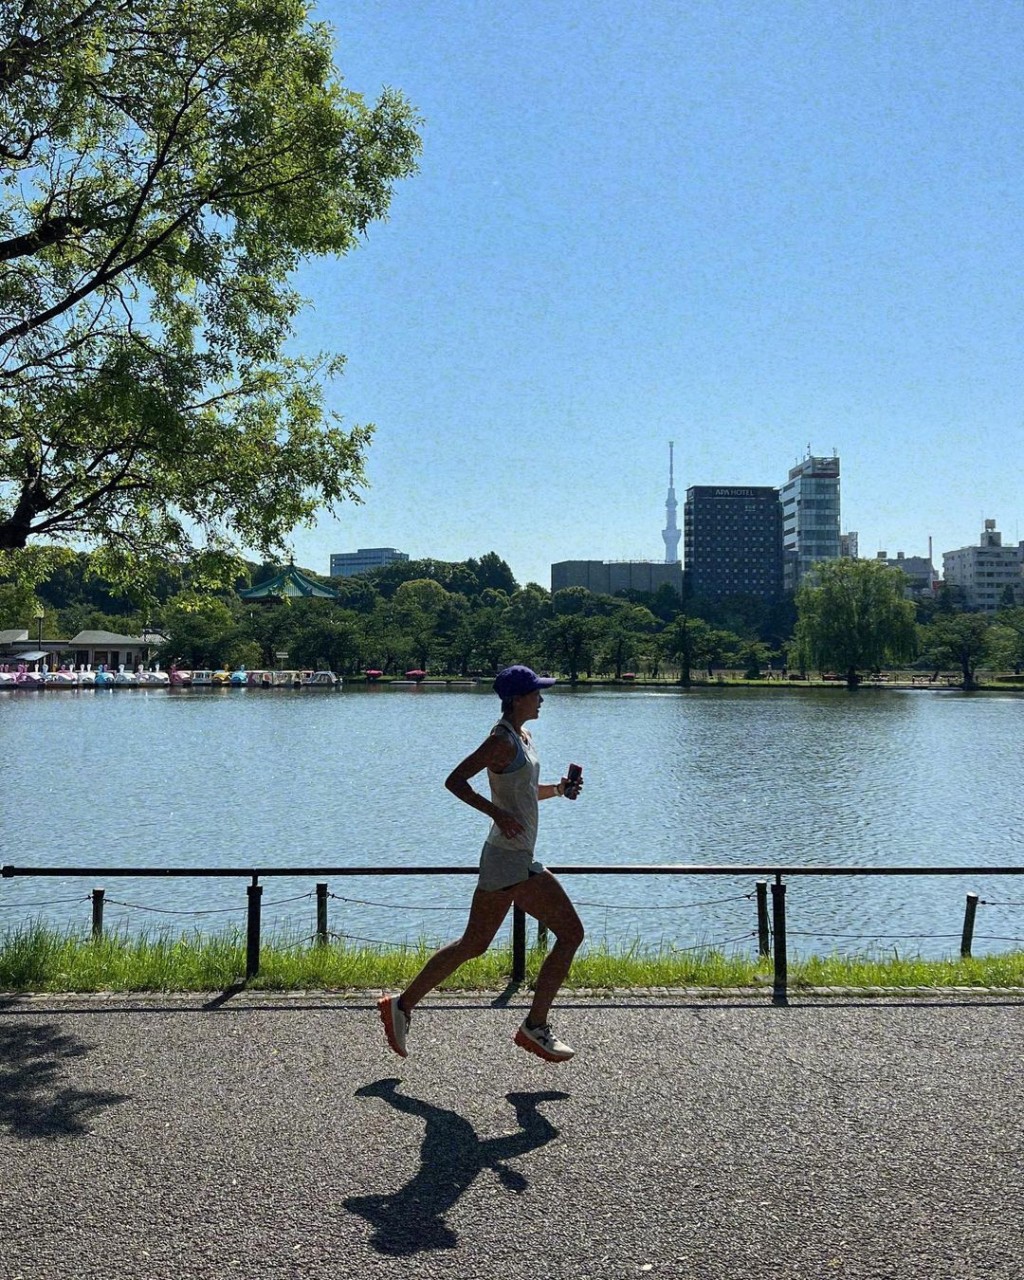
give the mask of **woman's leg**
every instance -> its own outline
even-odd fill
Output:
[[[512,904],[512,890],[489,891],[478,889],[474,893],[465,930],[459,939],[442,947],[429,959],[416,977],[400,996],[400,1007],[408,1016],[419,1001],[466,961],[484,953],[488,948]]]
[[[548,954],[538,974],[529,1016],[530,1026],[547,1024],[550,1007],[570,968],[574,954],[584,939],[584,930],[577,913],[561,884],[551,873],[546,870],[534,875],[510,891],[513,901],[550,930],[556,937],[555,945]]]

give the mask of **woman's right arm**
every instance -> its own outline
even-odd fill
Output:
[[[499,828],[506,838],[513,838],[521,833],[524,829],[520,821],[510,812],[498,806],[472,787],[469,780],[486,768],[501,771],[515,758],[516,750],[513,744],[503,735],[494,734],[489,737],[454,768],[445,780],[445,787],[460,800],[489,817]]]

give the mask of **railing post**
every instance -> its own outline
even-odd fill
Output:
[[[965,910],[960,951],[961,958],[971,958],[976,911],[979,903],[979,894],[969,892],[966,896]]]
[[[774,938],[774,970],[773,1003],[779,1005],[787,1005],[787,959],[785,897],[786,888],[780,873],[776,873],[775,882],[771,885],[772,901],[772,919]]]
[[[250,885],[247,890],[248,905],[247,916],[247,934],[246,981],[250,980],[258,974],[260,965],[261,901],[263,889],[258,882],[258,877],[254,874]]]
[[[97,940],[103,937],[103,921],[105,890],[101,888],[94,888],[91,894],[92,908],[92,937]]]
[[[326,945],[328,941],[328,886],[326,882],[319,882],[316,886],[316,915],[317,919],[316,934],[317,945]]]
[[[767,901],[767,881],[759,880],[756,884],[757,921],[758,929],[758,950],[760,958],[769,958],[771,954],[770,928]]]
[[[516,903],[513,907],[512,934],[512,968],[511,981],[515,984],[521,984],[525,982],[526,972],[526,936],[525,911]]]

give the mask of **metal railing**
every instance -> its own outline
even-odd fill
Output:
[[[772,999],[775,1004],[787,1003],[788,963],[786,908],[786,880],[802,877],[987,877],[1024,875],[1024,866],[986,865],[929,867],[785,866],[743,865],[553,865],[548,869],[560,876],[712,876],[736,878],[756,877],[758,954],[773,961]],[[115,878],[247,878],[246,981],[259,974],[263,879],[286,877],[296,879],[415,876],[477,875],[477,868],[469,866],[406,866],[228,867],[36,867],[5,864],[0,867],[0,879],[44,877],[106,879]],[[526,976],[526,942],[525,913],[517,906],[513,908],[511,982],[523,983]],[[970,958],[979,894],[967,894],[960,948],[961,956]],[[317,942],[326,942],[328,886],[326,880],[317,880]],[[102,936],[105,889],[92,890],[93,936]]]

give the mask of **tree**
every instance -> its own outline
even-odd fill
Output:
[[[551,669],[564,671],[568,675],[570,682],[575,683],[592,658],[594,643],[594,620],[577,613],[566,613],[555,617],[544,625],[541,651]],[[569,592],[558,592],[559,597]]]
[[[308,23],[302,0],[21,0],[0,10],[0,158],[8,170],[0,201],[0,554],[39,537],[102,547],[108,576],[152,557],[166,559],[248,545],[268,555],[320,508],[358,495],[371,427],[344,429],[324,411],[321,384],[342,368],[338,357],[295,358],[286,352],[301,299],[289,285],[289,274],[304,258],[345,254],[372,222],[386,215],[393,183],[412,172],[419,144],[413,113],[400,95],[386,91],[373,107],[338,82],[327,28]]]
[[[1007,666],[1011,666],[1017,675],[1024,667],[1024,605],[1002,609],[997,615],[997,623],[1003,630],[1000,656]]]
[[[238,622],[228,605],[222,599],[190,593],[181,594],[168,603],[161,612],[160,625],[168,640],[160,655],[166,663],[176,662],[185,667],[213,667],[225,662],[228,648],[239,639]]]
[[[944,666],[957,666],[961,671],[963,687],[969,689],[976,687],[976,672],[979,665],[988,656],[990,620],[982,614],[958,614],[949,616],[940,615],[927,627],[922,629],[925,650],[931,657],[937,671]]]
[[[906,661],[914,655],[916,640],[914,605],[903,597],[905,578],[902,570],[891,568],[877,561],[841,559],[818,564],[810,581],[801,586],[796,595],[797,619],[795,635],[801,668],[805,664],[844,673],[848,689],[857,688],[863,672],[877,670],[888,663]]]
[[[691,685],[693,667],[706,662],[713,648],[712,629],[703,619],[680,615],[664,632],[664,648],[666,655],[678,663],[680,672],[680,684],[687,689]]]
[[[489,588],[501,591],[510,596],[519,588],[510,566],[494,552],[492,551],[483,555],[479,561],[471,558],[465,564],[475,574],[482,590]]]
[[[640,605],[621,602],[611,617],[603,621],[598,633],[602,657],[613,670],[616,679],[621,679],[624,669],[635,664],[643,649],[645,640],[656,628],[656,620],[650,610]]]

